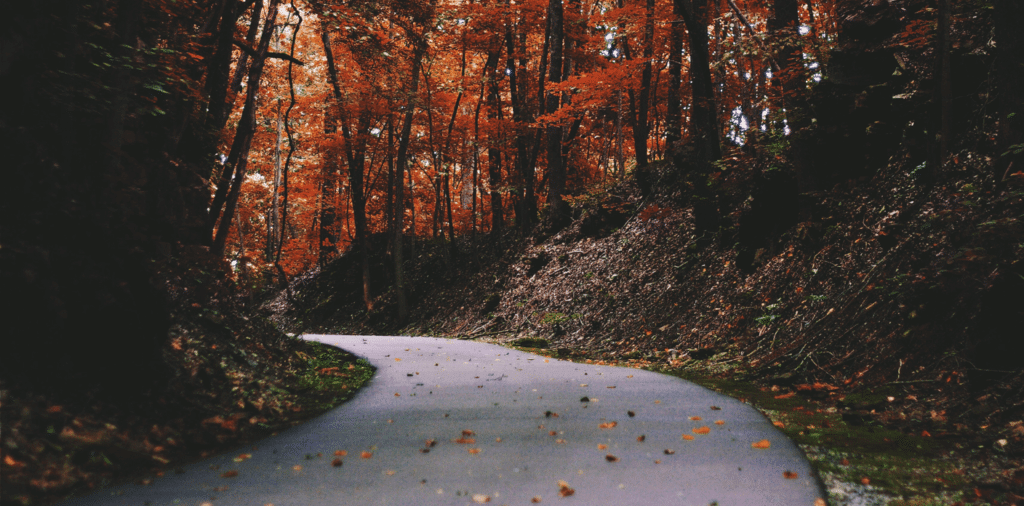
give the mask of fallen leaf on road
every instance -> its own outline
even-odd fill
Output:
[[[489,496],[481,494],[476,494],[472,496],[472,498],[475,503],[481,504],[490,502],[491,498]]]
[[[724,425],[725,423],[725,421],[723,420],[716,420],[714,423],[717,425]]]
[[[236,477],[239,475],[238,471],[234,470],[230,470],[221,474],[222,479],[223,478],[229,478]]]
[[[567,497],[572,495],[576,492],[573,488],[569,487],[568,483],[563,480],[559,480],[558,484],[559,486],[559,495],[562,497]]]
[[[599,450],[603,450],[607,449],[607,445],[605,444],[598,444],[598,448]]]
[[[707,434],[710,432],[710,428],[706,426],[702,426],[702,427],[693,428],[692,431],[693,433],[701,435]]]
[[[773,425],[779,428],[785,428],[785,424],[781,421],[775,421],[774,420]]]
[[[675,454],[675,450],[671,449],[665,449],[663,453],[667,455],[671,455]]]
[[[466,429],[462,431],[462,435],[465,436],[471,436],[475,435],[475,432],[471,430],[467,429]]]
[[[768,449],[770,446],[770,442],[766,439],[762,440],[751,444],[751,447],[757,449]]]
[[[646,436],[645,435],[641,435],[637,437],[637,441],[640,442],[644,442],[646,438]]]
[[[691,441],[695,439],[694,436],[693,436],[685,434],[682,437],[683,440]]]
[[[531,503],[540,503],[541,501],[541,497],[539,496],[533,496],[535,497],[531,498]]]
[[[361,458],[365,459],[369,459],[372,458],[373,454],[373,453],[366,451],[362,451],[361,454]]]
[[[604,458],[609,462],[617,462],[621,459],[613,455],[609,454]]]
[[[798,473],[787,470],[783,474],[784,478],[789,479],[794,479],[798,478]]]
[[[710,409],[713,410],[721,410],[721,408],[717,406],[710,406]]]
[[[617,426],[617,422],[613,421],[612,422],[608,422],[600,424],[598,428],[604,429],[608,429],[613,428]]]
[[[481,452],[481,449],[479,448],[471,448],[467,451],[471,454],[477,454]]]
[[[338,450],[334,452],[335,457],[336,456],[341,456],[339,457],[347,456],[347,451],[345,450]]]
[[[385,474],[388,476],[392,476],[396,474],[396,471],[394,470],[386,470],[384,474]]]
[[[634,417],[635,416],[635,412],[633,411],[627,411],[627,415],[630,417]]]
[[[344,464],[341,458],[334,458],[331,464],[334,467],[340,467]]]
[[[462,437],[464,438],[458,438],[453,441],[459,444],[474,444],[476,439],[472,438],[466,438]]]
[[[699,416],[692,416],[688,418],[692,421],[699,421],[703,419]]]

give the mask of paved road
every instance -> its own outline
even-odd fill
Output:
[[[243,460],[237,451],[192,465],[182,474],[158,478],[152,485],[108,489],[64,504],[72,505],[205,506],[425,505],[524,504],[631,505],[743,505],[813,506],[824,493],[800,450],[757,411],[738,401],[672,377],[632,369],[578,364],[524,353],[488,344],[434,338],[308,335],[309,339],[335,345],[368,359],[379,369],[370,384],[346,405],[264,441]],[[763,441],[771,445],[762,449],[751,445]]]

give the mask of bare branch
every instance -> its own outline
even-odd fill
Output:
[[[304,67],[304,62],[295,58],[289,54],[276,52],[267,52],[265,55],[266,58],[282,59],[296,64]],[[238,39],[233,40],[233,44],[251,57],[256,58],[258,53],[244,42]]]

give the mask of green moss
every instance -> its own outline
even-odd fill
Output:
[[[373,375],[375,368],[366,361],[337,348],[314,342],[309,342],[312,353],[302,353],[303,357],[306,361],[306,368],[300,375],[298,383],[301,390],[302,404],[315,411],[323,411],[334,407],[352,397]]]

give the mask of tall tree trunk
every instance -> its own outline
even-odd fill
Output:
[[[223,207],[229,199],[229,190],[234,190],[233,179],[240,189],[255,127],[256,98],[259,92],[265,59],[274,31],[279,0],[271,0],[269,14],[265,21],[259,47],[248,77],[248,86],[246,99],[228,158],[221,173],[207,219],[207,231],[212,237],[219,221],[229,226],[235,205],[230,205],[231,214]],[[213,251],[223,251],[224,242],[220,241],[220,247],[213,245]],[[225,212],[222,220],[221,215],[222,208]],[[214,244],[218,241],[214,236]],[[234,194],[237,199],[237,190]],[[228,233],[226,228],[223,233]]]
[[[499,145],[501,137],[495,130],[502,117],[499,79],[503,73],[499,73],[497,69],[501,54],[500,40],[497,44],[492,44],[484,69],[484,74],[488,88],[487,101],[487,115],[490,126],[488,133],[488,185],[490,190],[491,224],[491,233],[492,241],[496,244],[500,241],[504,220],[504,210],[501,192],[501,150]]]
[[[402,127],[399,137],[399,143],[396,158],[394,193],[395,197],[393,252],[395,279],[395,287],[398,305],[398,323],[403,324],[408,320],[409,310],[405,291],[403,245],[403,222],[405,202],[404,195],[404,172],[407,164],[408,148],[410,143],[414,109],[417,101],[418,86],[422,60],[427,50],[427,42],[421,39],[414,42],[415,46],[412,64],[410,85]]]
[[[225,102],[229,85],[230,72],[236,23],[240,13],[239,8],[241,4],[235,0],[224,0],[217,36],[215,50],[208,64],[206,86],[209,99],[208,110],[205,125],[208,130],[215,131],[220,130],[226,122],[231,107]],[[258,25],[258,17],[253,21]]]
[[[649,113],[652,73],[655,0],[646,0],[646,20],[644,28],[643,51],[644,62],[642,66],[641,83],[633,129],[634,148],[637,168],[642,169],[648,165],[648,150],[647,145],[649,137]]]
[[[365,153],[366,137],[371,119],[369,111],[365,106],[360,109],[355,136],[351,132],[339,80],[338,73],[334,59],[328,23],[321,20],[321,39],[328,67],[328,76],[332,86],[333,100],[345,144],[344,152],[348,163],[348,174],[351,195],[353,219],[356,231],[354,241],[360,257],[364,306],[368,311],[372,309],[372,288],[369,263],[369,249],[367,231],[365,176]]]
[[[234,97],[241,91],[243,79],[247,73],[250,56],[243,50],[235,67],[235,72],[228,90],[226,103],[231,105],[234,101]],[[262,15],[263,5],[263,0],[255,0],[249,19],[249,26],[246,37],[246,41],[249,47],[254,47],[256,43],[256,37],[259,31],[260,20]]]
[[[547,146],[548,176],[549,186],[547,200],[552,221],[557,226],[562,225],[569,217],[568,210],[563,198],[566,186],[566,171],[562,156],[562,126],[554,124],[546,126]],[[562,0],[550,0],[548,7],[549,45],[550,57],[548,82],[553,83],[558,83],[562,81],[563,66],[563,43],[564,39],[563,10]],[[546,102],[546,112],[551,115],[558,110],[560,99],[559,94],[548,91]]]
[[[716,190],[708,186],[708,178],[713,168],[712,164],[721,158],[721,149],[719,137],[719,125],[710,64],[707,30],[708,26],[708,15],[707,0],[674,0],[683,16],[689,37],[690,69],[692,97],[691,114],[691,135],[694,145],[694,172],[691,176],[696,190],[694,206],[695,227],[699,233],[712,232],[718,228],[718,211]]]
[[[1021,29],[1024,24],[1024,3],[1017,0],[997,0],[995,4],[995,33],[997,45],[997,66],[996,79],[998,98],[998,145],[1000,157],[995,166],[1001,179],[1005,179],[1011,170],[1017,171],[1024,170],[1024,33]]]
[[[271,219],[268,223],[268,242],[266,246],[266,257],[268,261],[273,260],[276,253],[276,247],[279,242],[280,226],[280,205],[281,165],[281,150],[283,125],[282,118],[282,104],[279,98],[277,105],[276,137],[274,155],[274,173],[272,195],[271,199],[272,203]]]
[[[946,159],[949,151],[949,144],[952,138],[952,93],[950,63],[951,11],[951,0],[939,0],[938,6],[937,46],[935,50],[935,57],[936,95],[939,101],[938,133],[936,145],[936,160],[931,171],[933,180],[935,179]],[[1022,29],[1018,25],[1017,30]]]
[[[679,0],[673,3],[673,12],[677,19],[671,23],[670,40],[670,51],[668,65],[669,82],[667,92],[668,96],[666,102],[666,137],[665,158],[674,160],[681,151],[682,133],[682,120],[681,93],[683,36],[685,27],[681,19],[681,8]]]
[[[524,234],[529,232],[536,218],[536,212],[533,194],[533,167],[530,163],[528,150],[527,121],[525,107],[525,92],[519,88],[519,74],[515,59],[515,40],[513,34],[513,25],[510,19],[506,26],[505,38],[507,57],[506,67],[509,79],[509,85],[515,132],[516,155],[515,162],[515,172],[519,180],[518,194],[520,198],[519,205],[515,206],[516,214],[516,219]]]
[[[106,145],[106,158],[107,177],[116,180],[121,178],[121,154],[124,130],[124,121],[127,113],[130,82],[130,66],[122,63],[115,68],[113,81],[111,105],[107,120]],[[143,0],[121,0],[118,5],[116,25],[119,45],[113,51],[123,61],[130,60],[135,50],[138,27],[142,15]]]

